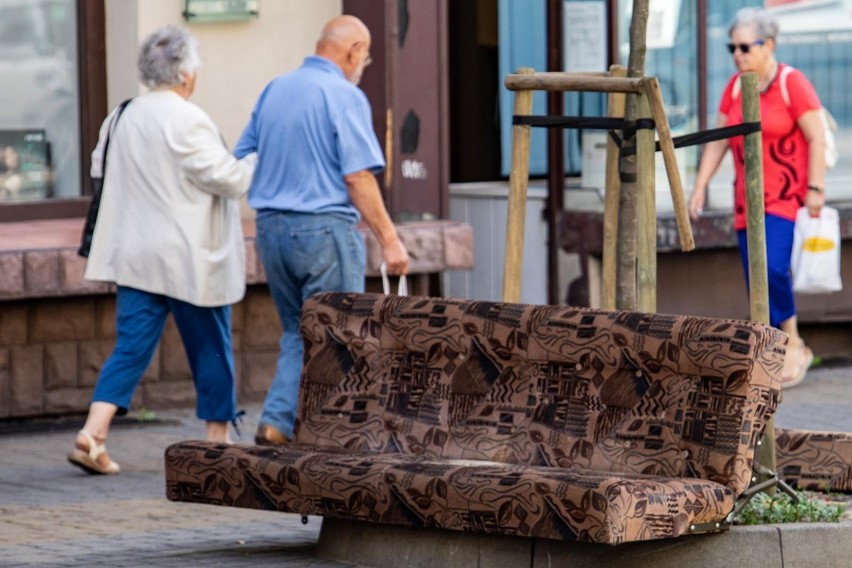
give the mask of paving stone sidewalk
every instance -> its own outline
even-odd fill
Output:
[[[164,498],[163,451],[171,442],[204,437],[203,425],[190,410],[156,412],[156,422],[128,422],[114,427],[108,444],[112,458],[123,466],[120,476],[91,477],[66,463],[65,456],[74,438],[73,427],[46,432],[4,434],[0,424],[0,566],[147,566],[158,567],[267,566],[332,568],[347,565],[315,558],[312,553],[322,521],[313,517],[303,526],[299,516],[276,513],[169,502]],[[775,420],[779,427],[852,432],[852,360],[840,365],[830,365],[812,370],[803,385],[786,392]],[[250,443],[260,406],[250,405],[243,427],[243,442]]]

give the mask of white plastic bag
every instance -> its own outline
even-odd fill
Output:
[[[392,293],[389,279],[387,271],[387,266],[385,262],[380,265],[380,271],[382,279],[383,289],[384,294],[388,295]],[[408,292],[407,279],[406,275],[400,275],[398,286],[397,295],[402,296],[407,296]]]
[[[811,217],[807,209],[803,207],[798,211],[795,226],[791,267],[793,275],[793,288],[795,292],[806,294],[818,294],[836,292],[842,290],[840,267],[840,232],[838,211],[831,207],[822,207],[819,218]]]

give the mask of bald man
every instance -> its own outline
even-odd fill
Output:
[[[255,440],[259,444],[285,444],[292,438],[303,354],[303,346],[298,327],[302,304],[310,295],[323,291],[364,291],[365,257],[364,242],[356,226],[362,218],[377,238],[390,273],[406,274],[410,261],[384,205],[375,176],[386,164],[372,125],[371,109],[364,93],[356,86],[370,60],[371,35],[365,24],[353,16],[340,16],[329,21],[323,28],[313,56],[307,56],[299,69],[275,78],[262,92],[234,151],[239,158],[257,151],[258,163],[247,201],[258,212],[256,245],[283,328],[275,374],[264,404]]]

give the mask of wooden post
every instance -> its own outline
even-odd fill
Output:
[[[508,201],[507,206],[507,220],[504,263],[502,301],[507,302],[520,302],[525,219],[530,153],[530,125],[513,125],[512,143]],[[532,114],[532,90],[516,90],[514,104],[514,114],[519,116]],[[532,74],[534,70],[530,68],[521,68],[516,72],[520,75]]]
[[[655,145],[655,131],[651,129],[639,129],[636,134],[636,161],[638,169],[638,177],[636,185],[637,247],[637,309],[642,312],[656,313],[657,254],[656,239],[657,218],[656,214]],[[648,96],[637,94],[637,120],[650,119],[651,113]]]
[[[616,305],[618,309],[635,310],[637,302],[637,275],[636,271],[637,251],[637,224],[636,201],[638,165],[636,155],[636,136],[625,136],[622,147],[620,174],[622,180],[618,221],[618,233],[617,290]],[[640,80],[644,75],[647,46],[646,35],[649,12],[649,0],[633,0],[633,8],[630,27],[630,48],[628,64],[628,78]],[[638,115],[637,95],[628,95],[626,106],[626,119],[635,120]]]
[[[762,132],[756,132],[744,136],[745,175],[746,187],[747,239],[749,274],[749,290],[751,319],[758,322],[770,324],[765,224],[764,191],[762,152]],[[757,73],[750,72],[741,74],[743,123],[761,122],[760,112]],[[758,456],[762,465],[774,472],[776,467],[774,427],[774,420],[770,419],[766,427]],[[774,494],[774,487],[766,493]]]
[[[660,147],[664,160],[671,192],[678,231],[682,252],[688,252],[695,248],[694,240],[682,183],[677,165],[675,150],[670,130],[658,78],[650,77],[643,80],[644,91],[648,99],[658,134]]]
[[[602,308],[612,310],[616,308],[616,278],[618,222],[620,189],[619,166],[619,149],[616,143],[611,137],[607,137],[605,181],[605,190],[603,228],[602,274]],[[624,93],[611,92],[608,96],[608,117],[619,118],[624,118],[626,97]],[[610,74],[615,77],[626,77],[626,67],[614,64],[610,69]]]

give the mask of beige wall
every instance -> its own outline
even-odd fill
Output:
[[[185,2],[181,0],[107,0],[107,46],[108,98],[111,108],[122,100],[145,90],[138,84],[136,69],[136,50],[141,40],[154,29],[165,24],[183,25],[197,37],[202,61],[197,88],[192,100],[208,112],[219,127],[227,143],[233,146],[245,124],[260,90],[276,75],[297,68],[305,55],[312,53],[316,39],[323,23],[342,12],[342,0],[259,0],[259,17],[243,22],[204,24],[189,24],[181,17]]]

